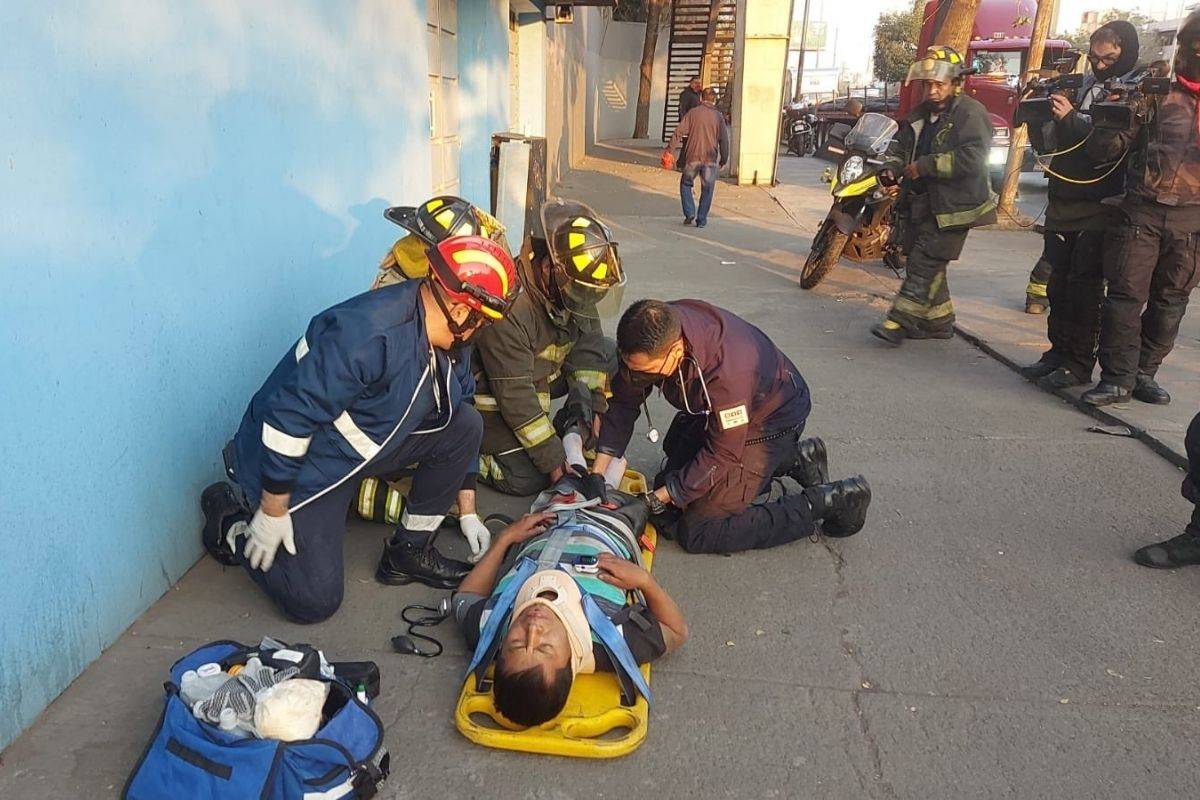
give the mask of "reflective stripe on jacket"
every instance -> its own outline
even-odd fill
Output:
[[[298,342],[285,354],[248,406],[235,439],[237,480],[251,501],[256,503],[262,490],[291,494],[292,511],[353,476],[374,457],[414,433],[432,433],[448,425],[457,405],[473,399],[474,389],[469,350],[448,353],[432,348],[426,335],[419,281],[410,281],[358,295],[315,316]]]
[[[990,186],[988,158],[993,132],[985,106],[972,98],[959,95],[941,113],[933,131],[930,153],[914,159],[918,139],[924,126],[930,124],[927,112],[918,107],[901,126],[889,145],[883,161],[898,175],[907,164],[915,160],[929,192],[931,204],[939,228],[964,227],[993,222],[997,199]]]
[[[566,457],[549,415],[552,384],[561,376],[567,383],[567,404],[573,404],[586,420],[605,409],[610,374],[613,370],[613,347],[603,336],[599,321],[568,314],[553,318],[529,290],[518,296],[507,316],[477,334],[473,343],[478,355],[476,366],[477,395],[476,404],[484,419],[482,453],[496,455],[524,448],[540,471],[548,473],[563,463]]]

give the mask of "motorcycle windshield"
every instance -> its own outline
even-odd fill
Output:
[[[891,140],[898,130],[898,125],[896,121],[883,114],[871,112],[863,114],[859,119],[845,139],[846,148],[861,150],[878,156],[883,154]]]

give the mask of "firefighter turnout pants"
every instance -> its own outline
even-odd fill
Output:
[[[1200,208],[1167,206],[1155,203],[1137,203],[1124,207],[1125,219],[1108,230],[1104,242],[1103,269],[1108,288],[1103,307],[1098,351],[1102,380],[1130,390],[1135,385],[1137,373],[1154,376],[1163,360],[1172,350],[1191,292],[1200,280],[1197,249],[1200,244]]]
[[[905,279],[884,321],[885,326],[898,326],[904,329],[905,335],[911,338],[922,338],[930,333],[943,332],[952,328],[955,318],[947,282],[947,269],[949,262],[957,259],[961,253],[969,228],[940,229],[926,203],[914,202],[909,212],[905,248],[908,255]]]
[[[480,454],[480,482],[506,495],[521,496],[532,496],[538,494],[549,486],[549,476],[540,471],[526,451],[522,448],[508,452],[494,455]]]
[[[687,506],[674,524],[674,536],[685,551],[695,553],[724,553],[772,547],[811,536],[816,528],[808,498],[799,491],[773,501],[755,502],[758,497],[769,491],[773,477],[784,474],[795,462],[797,454],[796,443],[802,431],[797,431],[766,441],[746,445],[740,463],[732,465],[707,495]],[[706,441],[706,415],[695,416],[680,412],[675,418],[664,440],[665,465],[655,481],[656,487],[664,484],[666,474],[680,469],[695,457]]]
[[[1047,332],[1050,348],[1041,358],[1042,362],[1069,369],[1074,376],[1085,381],[1090,380],[1096,361],[1096,349],[1100,328],[1101,311],[1104,300],[1104,281],[1102,262],[1103,231],[1045,231],[1044,236],[1044,258],[1050,265],[1047,288],[1049,303]]]

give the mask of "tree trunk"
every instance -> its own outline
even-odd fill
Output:
[[[656,45],[664,9],[668,7],[669,0],[648,0],[645,36],[640,67],[640,78],[633,138],[640,139],[648,137],[649,116]]]
[[[1011,138],[1004,179],[999,200],[999,211],[1011,218],[1015,218],[1015,204],[1021,168],[1023,164],[1028,134],[1026,126],[1010,128]],[[1026,65],[1027,73],[1039,70],[1043,60],[1045,41],[1049,31],[1051,20],[1055,13],[1056,0],[1040,0],[1034,20]],[[1022,75],[1022,85],[1027,76]]]
[[[931,43],[952,47],[966,59],[976,13],[980,4],[980,0],[940,0],[939,7],[936,13],[934,30]],[[936,18],[941,18],[940,26],[936,24]]]

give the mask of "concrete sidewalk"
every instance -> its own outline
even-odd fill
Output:
[[[1041,236],[1031,231],[983,229],[971,232],[961,259],[950,267],[949,282],[961,334],[1004,363],[1014,368],[1035,362],[1047,346],[1045,335],[1046,316],[1024,314],[1024,292],[1029,273],[1041,252]],[[1169,406],[1153,406],[1134,401],[1097,410],[1077,402],[1086,387],[1062,391],[1060,396],[1095,417],[1099,426],[1123,426],[1169,460],[1181,466],[1186,463],[1183,439],[1189,422],[1200,407],[1200,313],[1193,309],[1184,319],[1175,348],[1162,367],[1157,379],[1174,397]],[[818,180],[828,161],[780,155],[780,184],[768,190],[810,239],[830,205],[828,188]],[[816,291],[839,293],[853,288],[890,299],[900,282],[881,264],[858,265],[845,260]],[[1045,180],[1036,174],[1022,177],[1021,213],[1032,218],[1039,217],[1046,203]]]
[[[433,631],[447,646],[442,658],[421,659],[389,652],[404,604],[435,601],[442,594],[419,586],[383,587],[371,580],[386,527],[353,521],[346,542],[346,601],[335,618],[308,628],[285,623],[241,572],[203,558],[2,754],[0,797],[99,798],[117,794],[158,719],[165,670],[184,652],[213,639],[256,640],[264,634],[317,644],[338,659],[374,659],[381,666],[383,693],[375,707],[385,723],[394,772],[382,795],[388,798],[831,798],[1194,798],[1200,795],[1195,755],[1200,746],[1198,571],[1148,572],[1128,560],[1133,547],[1178,532],[1191,507],[1178,496],[1178,471],[1136,442],[1085,433],[1089,418],[1032,387],[961,339],[891,351],[866,334],[893,282],[876,267],[839,269],[820,292],[802,292],[795,282],[808,239],[764,191],[721,183],[708,229],[681,226],[675,176],[653,167],[655,151],[619,144],[600,148],[559,188],[562,195],[587,201],[613,225],[630,278],[625,298],[699,296],[731,309],[760,326],[796,362],[814,393],[808,431],[827,439],[834,477],[865,473],[875,493],[867,528],[860,535],[726,556],[689,556],[667,541],[660,546],[654,572],[683,608],[693,635],[685,647],[654,666],[649,736],[639,751],[616,762],[587,762],[486,750],[461,738],[451,721],[467,653],[449,623]],[[660,457],[639,420],[629,452],[633,466],[652,472]],[[529,502],[483,494],[481,510],[515,513]],[[663,430],[672,414],[656,394],[650,409]],[[466,544],[452,531],[441,544],[461,557]],[[368,284],[376,265],[365,263],[361,283]]]

